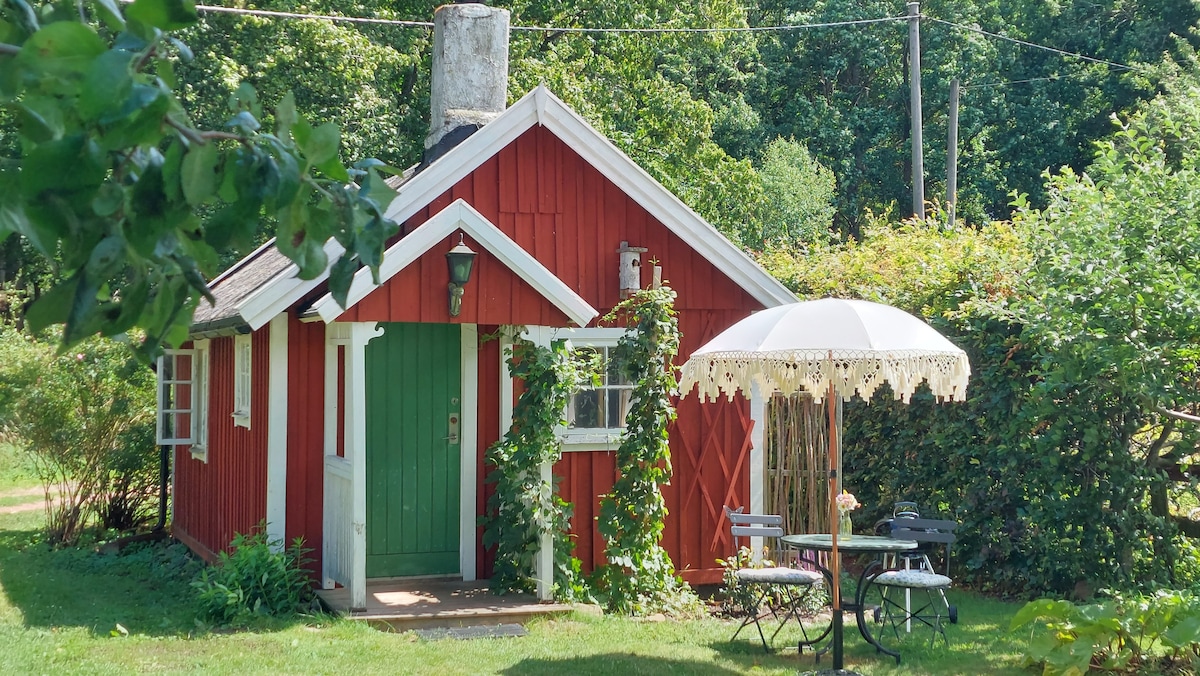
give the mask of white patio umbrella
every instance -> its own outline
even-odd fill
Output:
[[[729,399],[739,390],[748,394],[755,385],[764,395],[779,391],[786,395],[805,391],[818,402],[837,397],[848,400],[857,393],[866,401],[884,381],[890,384],[896,399],[906,402],[924,380],[937,398],[964,401],[970,368],[966,353],[917,317],[893,307],[866,301],[829,298],[775,307],[755,313],[725,330],[692,354],[682,369],[680,390],[684,396],[695,387],[703,399],[714,400],[722,394]],[[832,540],[831,573],[835,582],[831,590],[836,634],[841,634],[840,564],[837,532],[838,436],[834,406],[829,405],[829,503]],[[841,668],[840,654],[835,654],[834,668]]]

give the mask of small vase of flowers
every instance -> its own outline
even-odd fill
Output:
[[[839,518],[837,526],[839,535],[844,536],[850,536],[853,528],[851,518],[849,513],[860,506],[855,496],[847,491],[843,490],[843,492],[835,498]]]

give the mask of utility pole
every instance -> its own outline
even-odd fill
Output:
[[[959,99],[960,83],[958,78],[954,78],[951,82],[950,93],[947,152],[947,180],[948,222],[951,228],[955,226],[957,195],[957,154]]]
[[[921,220],[925,220],[923,162],[923,150],[921,80],[920,41],[920,7],[919,2],[909,2],[906,7],[909,20],[910,107],[911,119],[912,153],[913,215]]]

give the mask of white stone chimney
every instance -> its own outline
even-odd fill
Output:
[[[476,3],[442,5],[435,10],[431,81],[431,116],[430,131],[425,141],[425,164],[431,163],[455,145],[502,113],[506,107],[510,11]]]

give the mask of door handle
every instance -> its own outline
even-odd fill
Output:
[[[460,418],[458,413],[450,413],[448,420],[448,435],[442,439],[446,440],[450,444],[459,444],[459,436]]]

